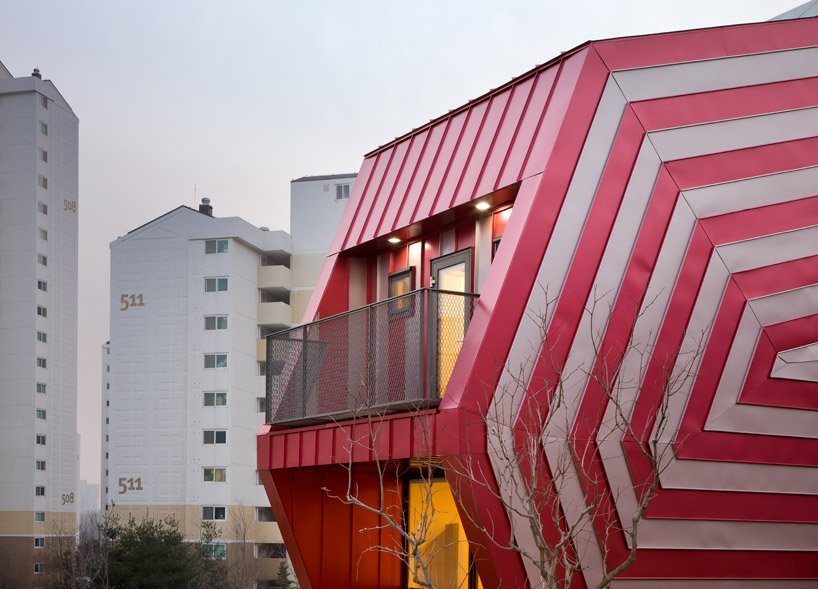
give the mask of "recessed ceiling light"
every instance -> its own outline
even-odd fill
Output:
[[[401,239],[396,237],[391,237],[387,239],[390,244],[396,244],[401,243]]]
[[[475,204],[475,208],[480,211],[484,211],[489,209],[491,206],[488,202],[484,201],[480,201]]]

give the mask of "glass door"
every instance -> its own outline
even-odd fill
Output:
[[[443,396],[461,347],[468,324],[470,299],[457,293],[470,293],[472,284],[471,269],[471,249],[467,249],[435,259],[431,261],[431,270],[433,290],[430,297],[430,366],[430,381],[439,398]]]

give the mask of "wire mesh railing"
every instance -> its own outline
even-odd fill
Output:
[[[267,337],[266,422],[274,424],[324,421],[378,412],[398,411],[402,408],[435,405],[444,393],[467,330],[478,296],[474,294],[428,289],[422,289],[273,334]]]

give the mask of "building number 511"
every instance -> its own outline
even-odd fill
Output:
[[[127,478],[123,477],[118,479],[119,490],[118,494],[123,494],[129,491],[139,491],[143,490],[141,477],[135,478]]]
[[[137,294],[121,294],[120,301],[122,311],[125,311],[132,307],[140,307],[145,306],[142,292]]]

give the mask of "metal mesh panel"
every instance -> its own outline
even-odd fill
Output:
[[[267,422],[272,423],[325,420],[331,419],[436,402],[444,391],[464,338],[477,295],[423,289],[269,336],[267,340]]]

